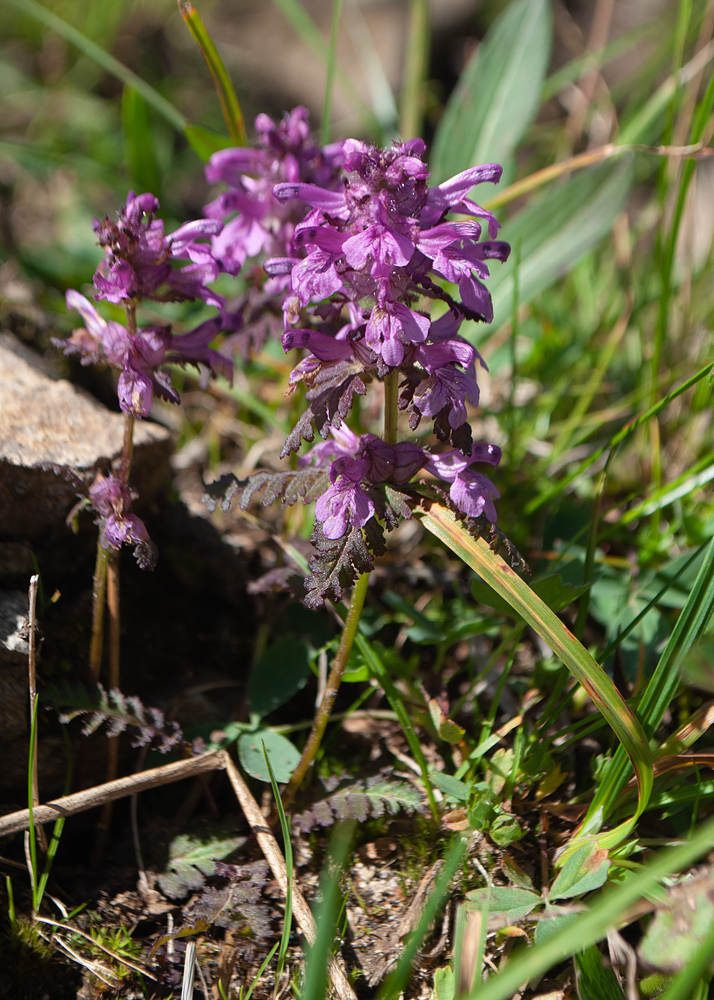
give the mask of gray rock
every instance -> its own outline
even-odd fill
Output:
[[[76,486],[49,466],[68,468],[87,487],[91,484],[101,463],[119,458],[122,444],[124,419],[122,414],[110,412],[85,392],[65,380],[52,378],[42,360],[10,334],[0,334],[0,538],[35,540],[64,527],[65,517],[78,498]],[[169,479],[170,433],[164,428],[147,420],[135,422],[131,485],[138,491],[141,503],[145,504],[157,496]]]

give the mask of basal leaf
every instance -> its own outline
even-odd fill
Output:
[[[242,734],[238,741],[238,752],[241,765],[248,774],[262,781],[269,782],[270,776],[265,759],[266,752],[276,779],[281,784],[287,782],[300,759],[300,754],[293,744],[280,734],[268,729],[259,729]]]
[[[431,160],[432,178],[438,183],[473,165],[492,162],[507,163],[538,111],[541,88],[548,65],[552,31],[552,14],[549,0],[515,0],[497,19],[481,45],[467,66],[437,128]]]
[[[285,703],[296,693],[304,687],[310,675],[308,648],[305,643],[289,636],[285,636],[280,638],[266,650],[253,669],[248,687],[251,711],[262,718]]]

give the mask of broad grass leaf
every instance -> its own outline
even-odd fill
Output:
[[[653,780],[652,759],[647,739],[637,718],[624,700],[611,679],[571,632],[533,591],[500,556],[491,550],[483,538],[473,538],[448,509],[437,503],[431,503],[429,510],[415,512],[427,528],[488,583],[542,638],[582,685],[614,731],[630,759],[637,778],[639,793],[638,807],[633,817],[600,838],[601,847],[611,847],[628,835],[650,798]],[[602,810],[592,821],[586,832],[591,834],[601,827],[604,819]],[[578,831],[582,837],[586,831]]]
[[[439,183],[459,172],[477,164],[492,162],[507,163],[536,116],[540,102],[540,92],[549,61],[552,31],[552,14],[549,0],[515,0],[497,19],[464,71],[457,87],[449,101],[436,131],[431,159],[432,183]]]
[[[569,606],[590,588],[590,584],[578,586],[565,582],[559,574],[554,574],[532,583],[531,588],[552,611],[559,612]],[[514,616],[512,606],[479,577],[471,581],[471,591],[474,599],[510,617]]]
[[[309,654],[306,644],[302,641],[289,636],[280,638],[264,652],[253,669],[248,687],[251,712],[263,718],[288,701],[305,686],[310,675]]]
[[[166,896],[173,899],[181,898],[204,884],[206,878],[215,872],[215,862],[224,859],[245,842],[245,837],[214,838],[202,839],[182,833],[171,842],[166,871],[158,876],[158,884]]]
[[[267,754],[277,782],[282,784],[289,780],[300,759],[300,754],[293,744],[280,734],[268,729],[260,729],[242,734],[237,743],[239,757],[242,767],[250,776],[269,783],[270,776],[265,759],[265,752]]]
[[[616,975],[612,968],[606,968],[603,964],[602,955],[596,946],[591,946],[575,958],[577,973],[578,994],[581,1000],[626,1000],[625,994],[620,986]]]
[[[597,851],[594,844],[586,844],[569,856],[549,892],[549,899],[564,899],[582,895],[600,887],[606,881],[610,863],[606,851]]]
[[[493,300],[496,325],[503,322],[512,314],[514,290],[514,269],[518,259],[518,305],[525,305],[570,270],[609,233],[625,202],[633,181],[631,158],[623,158],[616,164],[604,164],[596,168],[573,175],[559,184],[551,186],[546,192],[506,222],[502,232],[512,246],[520,245],[520,254],[512,254],[508,262],[492,266],[488,284]],[[470,321],[462,327],[463,334],[473,341],[482,339],[481,327]]]
[[[472,890],[466,893],[466,898],[470,904],[474,904],[483,911],[488,906],[489,920],[489,926],[492,922],[500,927],[516,923],[523,919],[543,902],[542,897],[538,894],[522,888],[495,886],[488,888]]]

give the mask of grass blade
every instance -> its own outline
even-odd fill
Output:
[[[638,708],[638,714],[645,732],[649,738],[654,734],[674,696],[676,689],[680,682],[680,665],[693,644],[705,630],[714,611],[714,537],[709,545],[693,589],[679,617]],[[628,763],[620,748],[613,758],[604,775],[584,821],[584,830],[593,829],[611,812],[627,777]]]
[[[410,0],[410,14],[401,100],[400,123],[401,136],[405,140],[421,135],[424,107],[424,87],[428,70],[430,31],[430,14],[428,0]]]
[[[304,986],[301,995],[301,1000],[323,1000],[328,995],[327,984],[327,975],[328,961],[336,934],[340,876],[345,865],[355,826],[355,822],[341,824],[336,828],[332,840],[328,858],[322,870],[320,880],[320,891],[321,899],[315,918],[317,929],[317,936],[307,955]]]
[[[634,767],[639,789],[638,807],[634,817],[626,823],[599,838],[600,847],[612,847],[630,832],[637,818],[645,808],[652,789],[652,763],[648,742],[642,727],[620,694],[609,676],[550,609],[497,553],[492,551],[484,539],[471,537],[448,509],[433,502],[427,511],[417,512],[424,525],[443,542],[507,602],[542,638],[581,684],[614,731]],[[594,833],[599,827],[594,823],[586,832]]]
[[[294,873],[292,845],[289,825],[282,802],[280,792],[265,744],[263,742],[263,750],[265,762],[268,772],[282,832],[284,848],[284,853],[287,875],[287,882],[283,929],[281,935],[276,973],[275,993],[277,994],[279,980],[285,964],[292,926],[292,896]]]
[[[233,143],[237,146],[245,146],[247,142],[245,124],[239,100],[222,59],[213,41],[200,16],[190,0],[178,0],[179,9],[184,21],[202,54],[214,82],[224,118]]]
[[[467,838],[456,837],[452,842],[431,893],[422,912],[418,923],[396,967],[379,993],[379,1000],[394,1000],[402,994],[408,982],[413,963],[428,931],[448,893],[450,884],[458,869],[467,847]]]
[[[638,428],[658,414],[674,400],[714,371],[714,364],[710,363],[661,400],[646,411],[630,421],[617,432],[613,436],[607,444],[598,449],[580,464],[577,470],[567,476],[546,493],[535,498],[526,505],[525,514],[533,513],[545,503],[564,491],[566,487],[583,473],[607,451],[614,448]]]

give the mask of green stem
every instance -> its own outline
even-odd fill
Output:
[[[328,677],[323,697],[316,713],[312,728],[301,757],[282,796],[282,802],[285,809],[289,808],[309,768],[313,762],[322,740],[354,642],[365,600],[369,582],[370,574],[365,572],[358,579],[353,590],[351,602],[337,653]]]
[[[384,440],[386,444],[392,445],[396,443],[397,439],[398,397],[398,391],[399,369],[391,369],[384,378],[385,401],[384,424]]]

